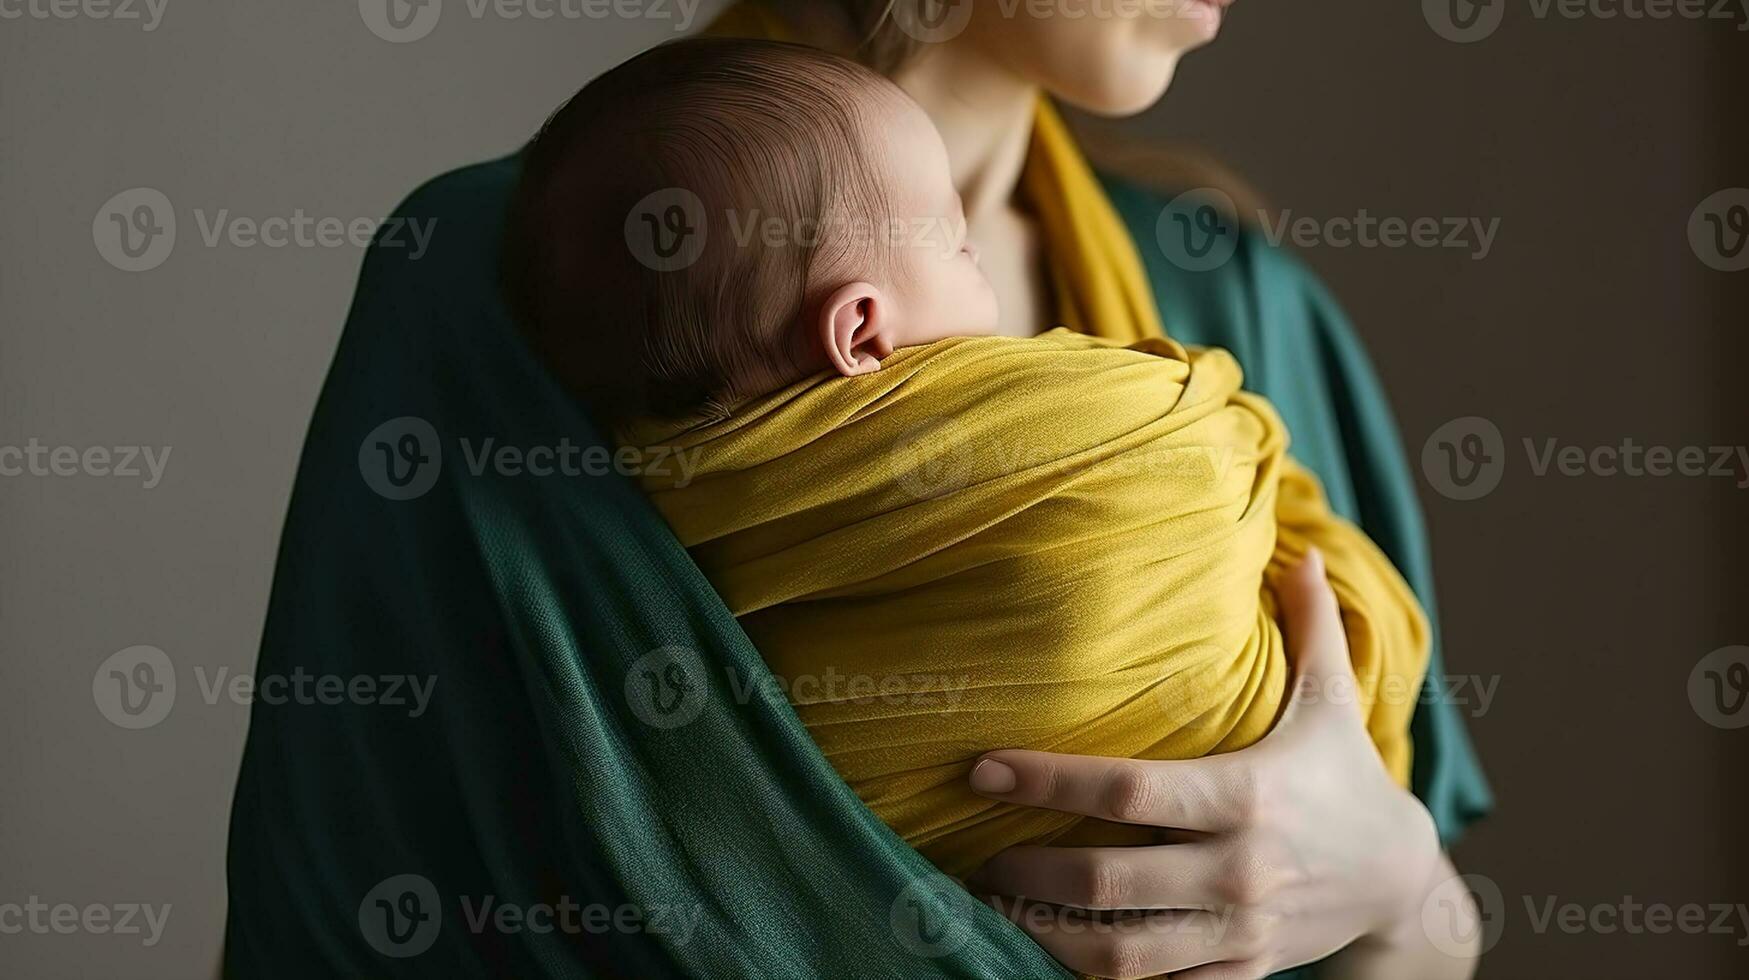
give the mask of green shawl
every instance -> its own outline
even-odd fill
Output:
[[[423,713],[378,697],[255,703],[236,793],[229,842],[225,974],[236,977],[391,976],[1050,977],[1063,971],[1016,928],[948,884],[869,812],[826,763],[776,686],[757,651],[632,480],[610,470],[596,430],[518,342],[495,290],[500,224],[518,162],[511,158],[447,174],[416,192],[396,214],[436,223],[437,233],[423,258],[384,243],[370,249],[346,328],[312,420],[283,534],[257,675],[400,678],[436,684]],[[1232,259],[1212,272],[1185,273],[1152,247],[1163,201],[1135,186],[1108,185],[1143,252],[1163,316],[1176,340],[1230,348],[1253,387],[1273,400],[1337,512],[1358,520],[1434,612],[1427,546],[1407,465],[1376,377],[1342,313],[1294,258],[1245,236]],[[1416,712],[1414,786],[1449,839],[1489,807],[1487,791],[1453,707],[1429,702]]]

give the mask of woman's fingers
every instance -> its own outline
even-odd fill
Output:
[[[1152,912],[1104,923],[1031,902],[1009,911],[1009,917],[1027,931],[1037,943],[1064,966],[1081,973],[1117,980],[1160,976],[1241,957],[1246,951],[1229,918],[1206,911]]]
[[[1185,761],[1140,761],[1097,756],[1067,755],[1027,750],[1003,750],[986,754],[971,770],[970,785],[983,796],[1014,803],[1084,815],[1115,822],[1213,832],[1234,827],[1251,808],[1254,777],[1238,753]]]
[[[1217,909],[1233,896],[1221,893],[1221,859],[1214,844],[1197,842],[1151,849],[1144,861],[1137,848],[1016,846],[997,854],[971,877],[967,886],[980,893],[1006,895],[1080,909],[1111,910]]]

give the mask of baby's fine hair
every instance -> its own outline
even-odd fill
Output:
[[[594,79],[551,117],[523,154],[521,182],[508,215],[503,269],[506,297],[532,345],[556,376],[610,425],[641,417],[677,418],[723,411],[736,399],[798,376],[811,357],[798,319],[841,275],[856,276],[882,253],[846,230],[848,223],[886,220],[892,209],[879,174],[880,108],[904,97],[890,81],[851,61],[805,45],[706,37],[669,43],[642,54]]]

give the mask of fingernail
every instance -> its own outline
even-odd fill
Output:
[[[970,775],[969,780],[974,791],[985,794],[1004,794],[1012,791],[1018,782],[1015,771],[1007,765],[992,759],[984,759],[977,763]]]
[[[1320,550],[1316,546],[1308,548],[1302,564],[1307,568],[1321,571],[1323,568],[1323,557]]]

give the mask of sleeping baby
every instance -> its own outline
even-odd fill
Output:
[[[691,481],[645,477],[646,492],[754,641],[828,760],[875,813],[947,873],[962,876],[1011,844],[1138,844],[1147,830],[990,800],[972,793],[964,776],[982,752],[1010,747],[1142,759],[1190,758],[1242,748],[1266,735],[1289,700],[1290,678],[1272,582],[1316,546],[1341,605],[1358,684],[1354,695],[1385,767],[1403,784],[1410,767],[1409,720],[1428,654],[1428,625],[1409,588],[1372,541],[1330,512],[1315,479],[1286,455],[1287,433],[1270,404],[1245,390],[1232,357],[1155,338],[1126,346],[1062,329],[1027,338],[999,336],[997,300],[969,243],[945,148],[926,114],[889,80],[814,48],[761,41],[698,39],[661,46],[603,75],[563,106],[529,147],[506,238],[506,291],[536,352],[632,452],[685,452],[698,463]]]

